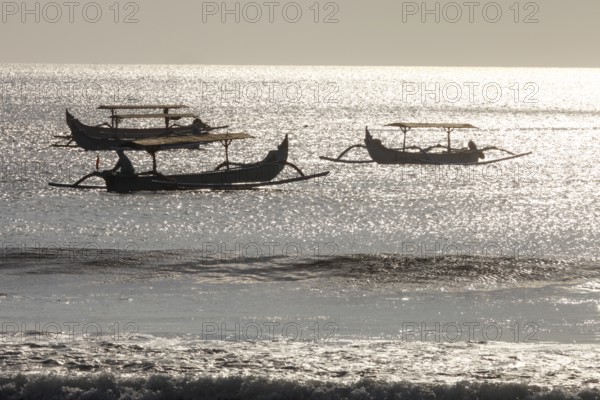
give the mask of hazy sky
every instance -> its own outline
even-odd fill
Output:
[[[319,1],[228,1],[207,2],[187,0],[157,1],[98,0],[88,1],[57,0],[52,1],[1,1],[0,42],[0,62],[97,63],[272,64],[347,65],[400,65],[600,67],[600,0],[586,0],[496,1],[417,1],[379,0],[370,2],[357,0]]]

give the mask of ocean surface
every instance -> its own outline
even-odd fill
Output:
[[[0,376],[0,398],[95,398],[118,399],[201,398],[386,398],[431,399],[600,398],[600,217],[599,196],[600,70],[585,69],[418,68],[218,66],[10,65],[0,65]],[[248,132],[256,138],[233,143],[229,151],[231,161],[258,162],[289,134],[289,160],[308,173],[331,171],[325,178],[257,190],[116,194],[100,190],[72,190],[49,187],[48,182],[71,183],[95,169],[98,156],[101,170],[114,167],[117,155],[50,146],[66,133],[65,108],[89,126],[108,121],[107,113],[95,108],[101,104],[150,104],[155,103],[188,104],[208,125],[229,125],[228,132]],[[494,146],[530,156],[495,164],[476,166],[393,166],[331,163],[318,156],[335,157],[348,147],[363,142],[366,127],[387,146],[401,147],[402,133],[384,125],[396,122],[436,122],[471,123],[479,129],[453,131],[454,148],[473,140],[480,147]],[[213,143],[199,151],[180,150],[158,153],[158,169],[165,173],[211,170],[224,159],[222,146]],[[424,146],[446,143],[446,134],[439,129],[411,130],[406,143]],[[144,152],[129,152],[137,170],[151,169],[151,158]],[[364,149],[354,149],[347,157],[357,160],[369,159]],[[505,153],[490,151],[485,160],[505,157]],[[283,171],[284,179],[296,176],[292,169]]]

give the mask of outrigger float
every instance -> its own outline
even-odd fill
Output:
[[[153,158],[153,170],[139,173],[131,171],[118,171],[114,168],[110,170],[94,171],[86,175],[73,184],[49,183],[49,186],[78,189],[106,189],[110,192],[126,193],[140,191],[181,190],[193,190],[202,189],[225,190],[253,189],[265,186],[271,186],[323,177],[329,174],[329,171],[308,175],[304,174],[300,168],[287,161],[289,144],[287,134],[276,150],[271,150],[263,160],[253,163],[238,163],[229,161],[229,146],[233,141],[254,138],[246,133],[211,133],[206,129],[199,133],[192,130],[171,132],[164,129],[160,135],[153,127],[151,132],[142,132],[148,129],[139,129],[133,133],[141,138],[132,138],[132,132],[127,132],[122,136],[117,134],[121,129],[112,131],[112,135],[101,137],[88,130],[89,126],[82,124],[66,110],[66,120],[72,134],[70,138],[77,144],[62,147],[79,147],[87,151],[117,151],[120,161],[123,156],[129,162],[123,154],[123,150],[147,151]],[[188,174],[165,175],[157,171],[156,152],[173,149],[198,149],[201,145],[220,142],[225,148],[225,161],[217,166],[215,170]],[[288,179],[273,181],[283,170],[286,166],[293,168],[299,176]],[[88,178],[99,177],[105,181],[105,186],[83,184]],[[138,114],[137,118],[155,118],[157,117]],[[160,118],[172,119],[163,113]],[[165,108],[174,106],[160,106],[155,107]],[[146,108],[150,106],[137,106]]]
[[[403,148],[389,148],[383,145],[380,139],[374,139],[366,126],[365,132],[365,145],[359,144],[351,146],[345,150],[336,158],[321,156],[320,159],[343,163],[361,163],[398,164],[471,165],[484,165],[513,159],[529,155],[531,152],[517,154],[507,150],[492,146],[479,149],[473,141],[469,141],[468,148],[451,148],[451,133],[456,129],[476,129],[476,127],[470,124],[440,123],[410,123],[400,122],[384,125],[391,127],[398,127],[403,133]],[[441,128],[447,132],[447,146],[436,145],[425,148],[414,146],[406,146],[406,135],[412,128]],[[372,160],[350,160],[342,158],[354,148],[366,148]],[[509,154],[510,156],[487,161],[479,161],[485,159],[485,152],[495,150]],[[446,150],[440,152],[431,152],[438,147]]]

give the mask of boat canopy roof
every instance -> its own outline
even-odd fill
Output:
[[[170,119],[177,120],[181,118],[196,118],[198,115],[191,113],[180,113],[174,114],[154,113],[152,114],[116,114],[111,116],[111,118],[116,119],[149,119],[153,118]]]
[[[165,146],[190,145],[222,141],[238,140],[242,139],[255,138],[247,133],[224,133],[218,134],[191,135],[181,136],[170,136],[141,139],[133,141],[134,144],[141,147]]]
[[[453,129],[465,129],[478,128],[470,124],[452,123],[411,123],[400,122],[396,123],[391,123],[384,126],[389,126],[403,128],[432,128]]]
[[[189,108],[188,106],[180,104],[170,105],[153,104],[149,105],[101,105],[96,109],[107,110],[129,110],[152,109],[162,109],[166,108],[171,109],[176,109]]]

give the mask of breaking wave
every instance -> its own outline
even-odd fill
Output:
[[[5,249],[0,260],[0,269],[10,273],[25,274],[94,274],[98,273],[124,275],[134,280],[193,275],[201,277],[206,281],[225,282],[301,281],[319,279],[343,280],[349,285],[393,285],[406,287],[431,289],[438,286],[477,289],[507,287],[529,287],[559,284],[574,284],[600,278],[600,269],[596,260],[566,260],[547,258],[494,257],[459,255],[417,257],[398,254],[365,254],[299,258],[279,256],[265,257],[216,256],[197,250],[155,250],[67,249],[57,248],[40,252],[18,249]]]
[[[212,400],[219,399],[325,399],[329,400],[342,399],[399,399],[416,400],[455,399],[505,400],[516,399],[524,400],[545,399],[551,400],[572,399],[600,399],[600,390],[591,389],[574,392],[567,390],[550,390],[524,384],[505,384],[462,382],[453,385],[415,384],[404,382],[393,383],[373,380],[363,380],[350,384],[319,382],[297,383],[289,381],[250,377],[205,378],[183,377],[173,377],[165,375],[156,375],[145,378],[121,378],[108,374],[69,376],[20,375],[0,378],[0,397],[4,399],[115,399],[208,399]]]

